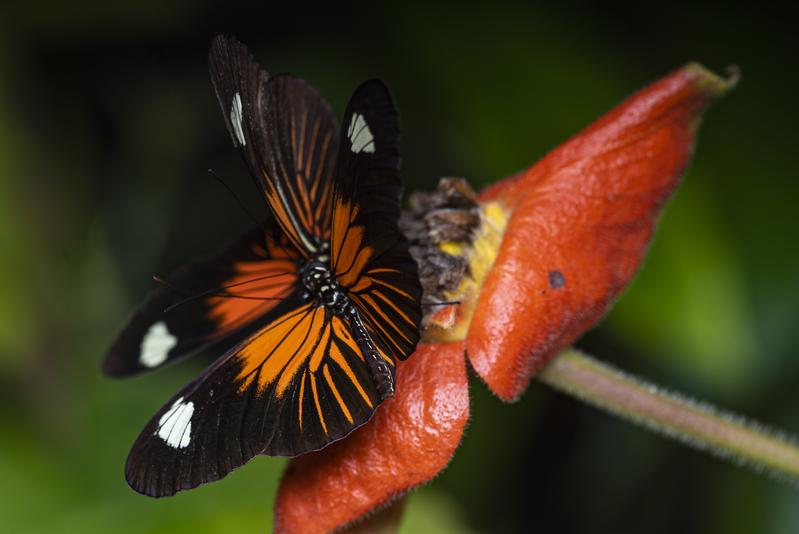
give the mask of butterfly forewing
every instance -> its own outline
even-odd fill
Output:
[[[302,80],[286,75],[271,78],[266,87],[267,117],[266,125],[269,144],[265,178],[267,200],[272,208],[281,218],[289,221],[287,232],[296,234],[303,249],[315,254],[321,243],[329,239],[332,189],[338,143],[337,126],[332,110],[315,89]]]
[[[209,56],[209,67],[212,83],[223,112],[223,116],[234,145],[238,147],[253,176],[257,176],[256,171],[262,166],[264,149],[266,141],[262,118],[264,106],[264,87],[269,78],[268,73],[260,67],[243,44],[232,38],[220,34],[214,39]]]
[[[233,39],[221,36],[214,41],[210,57],[212,80],[234,143],[240,150],[254,178],[261,188],[272,211],[294,246],[309,258],[318,252],[318,246],[329,239],[330,205],[338,139],[335,115],[319,93],[305,81],[288,75],[270,77],[254,61],[245,47]]]
[[[166,277],[162,286],[155,289],[130,319],[113,343],[103,363],[103,371],[110,376],[127,376],[154,369],[213,344],[220,352],[239,342],[254,328],[268,320],[275,307],[298,288],[298,255],[287,247],[270,221],[263,226],[249,231],[215,255],[197,261]]]
[[[398,228],[402,184],[400,176],[399,133],[397,114],[389,91],[381,81],[371,80],[361,85],[355,92],[346,110],[342,126],[336,185],[334,189],[331,249],[331,261],[339,283],[348,289],[349,296],[357,306],[366,325],[382,353],[392,358],[405,359],[412,353],[419,339],[420,305],[421,289],[419,284],[416,264],[409,255],[407,241]]]

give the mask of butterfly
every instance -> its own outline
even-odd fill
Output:
[[[340,132],[334,113],[318,92],[305,81],[289,75],[271,76],[257,64],[245,46],[228,35],[215,37],[210,52],[210,74],[230,135],[273,214],[266,222],[238,238],[218,254],[200,260],[176,272],[137,309],[110,348],[102,368],[111,376],[127,376],[155,369],[212,345],[224,353],[194,380],[174,395],[151,419],[133,445],[125,468],[127,483],[138,492],[158,498],[219,479],[257,455],[294,456],[319,449],[344,437],[370,418],[381,402],[393,394],[396,364],[412,355],[419,338],[421,288],[416,265],[398,225],[401,191],[398,117],[391,95],[381,80],[370,80],[357,87],[345,111]]]

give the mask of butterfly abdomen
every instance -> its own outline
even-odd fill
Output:
[[[381,355],[375,346],[373,340],[364,326],[360,315],[356,307],[351,303],[347,315],[350,323],[354,339],[361,349],[373,378],[374,384],[382,400],[394,396],[394,382],[392,370],[388,363]]]

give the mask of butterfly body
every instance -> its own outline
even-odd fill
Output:
[[[393,395],[395,366],[412,354],[419,339],[421,288],[416,266],[398,223],[401,190],[398,118],[389,90],[378,79],[365,82],[354,92],[339,128],[334,113],[317,91],[304,81],[287,75],[269,76],[237,40],[221,35],[214,40],[210,55],[211,78],[234,146],[242,156],[272,215],[262,226],[245,234],[218,254],[179,270],[136,311],[111,347],[102,368],[112,376],[126,376],[158,368],[204,348],[217,347],[221,354],[202,374],[175,394],[151,419],[133,445],[126,466],[126,481],[137,491],[157,498],[221,478],[257,455],[294,456],[326,447],[368,421],[383,400]]]
[[[305,301],[310,301],[347,321],[354,338],[365,358],[371,372],[373,380],[382,400],[394,395],[393,375],[390,368],[386,361],[381,357],[370,335],[356,306],[348,297],[345,290],[338,282],[329,264],[329,245],[325,243],[321,248],[322,252],[314,260],[307,262],[301,270],[301,278],[306,291],[301,295]]]

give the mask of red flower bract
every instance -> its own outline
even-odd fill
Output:
[[[598,321],[637,271],[648,245],[660,209],[675,188],[687,164],[696,133],[700,111],[710,99],[724,91],[728,84],[698,65],[691,64],[638,93],[515,178],[495,185],[480,195],[483,201],[496,200],[509,207],[512,214],[494,267],[486,278],[467,337],[467,352],[474,368],[496,395],[505,400],[516,399],[525,389],[531,376],[561,350]]]
[[[275,508],[277,532],[324,532],[347,525],[433,477],[446,466],[460,441],[468,415],[468,393],[463,348],[475,370],[498,397],[510,401],[522,394],[534,373],[600,319],[640,266],[660,209],[673,191],[687,163],[695,137],[700,112],[710,100],[726,91],[732,84],[692,63],[636,94],[530,168],[483,191],[480,202],[504,213],[498,248],[482,255],[483,269],[472,268],[475,290],[463,294],[451,336],[431,330],[414,355],[397,370],[397,396],[384,404],[372,421],[348,438],[321,451],[293,460],[282,481]]]
[[[318,452],[305,455],[292,461],[284,476],[277,499],[275,514],[275,532],[325,532],[356,520],[379,505],[390,501],[409,489],[433,478],[448,462],[460,442],[469,414],[469,403],[463,341],[443,344],[420,344],[413,356],[397,370],[396,395],[384,403],[369,423],[349,437]]]

